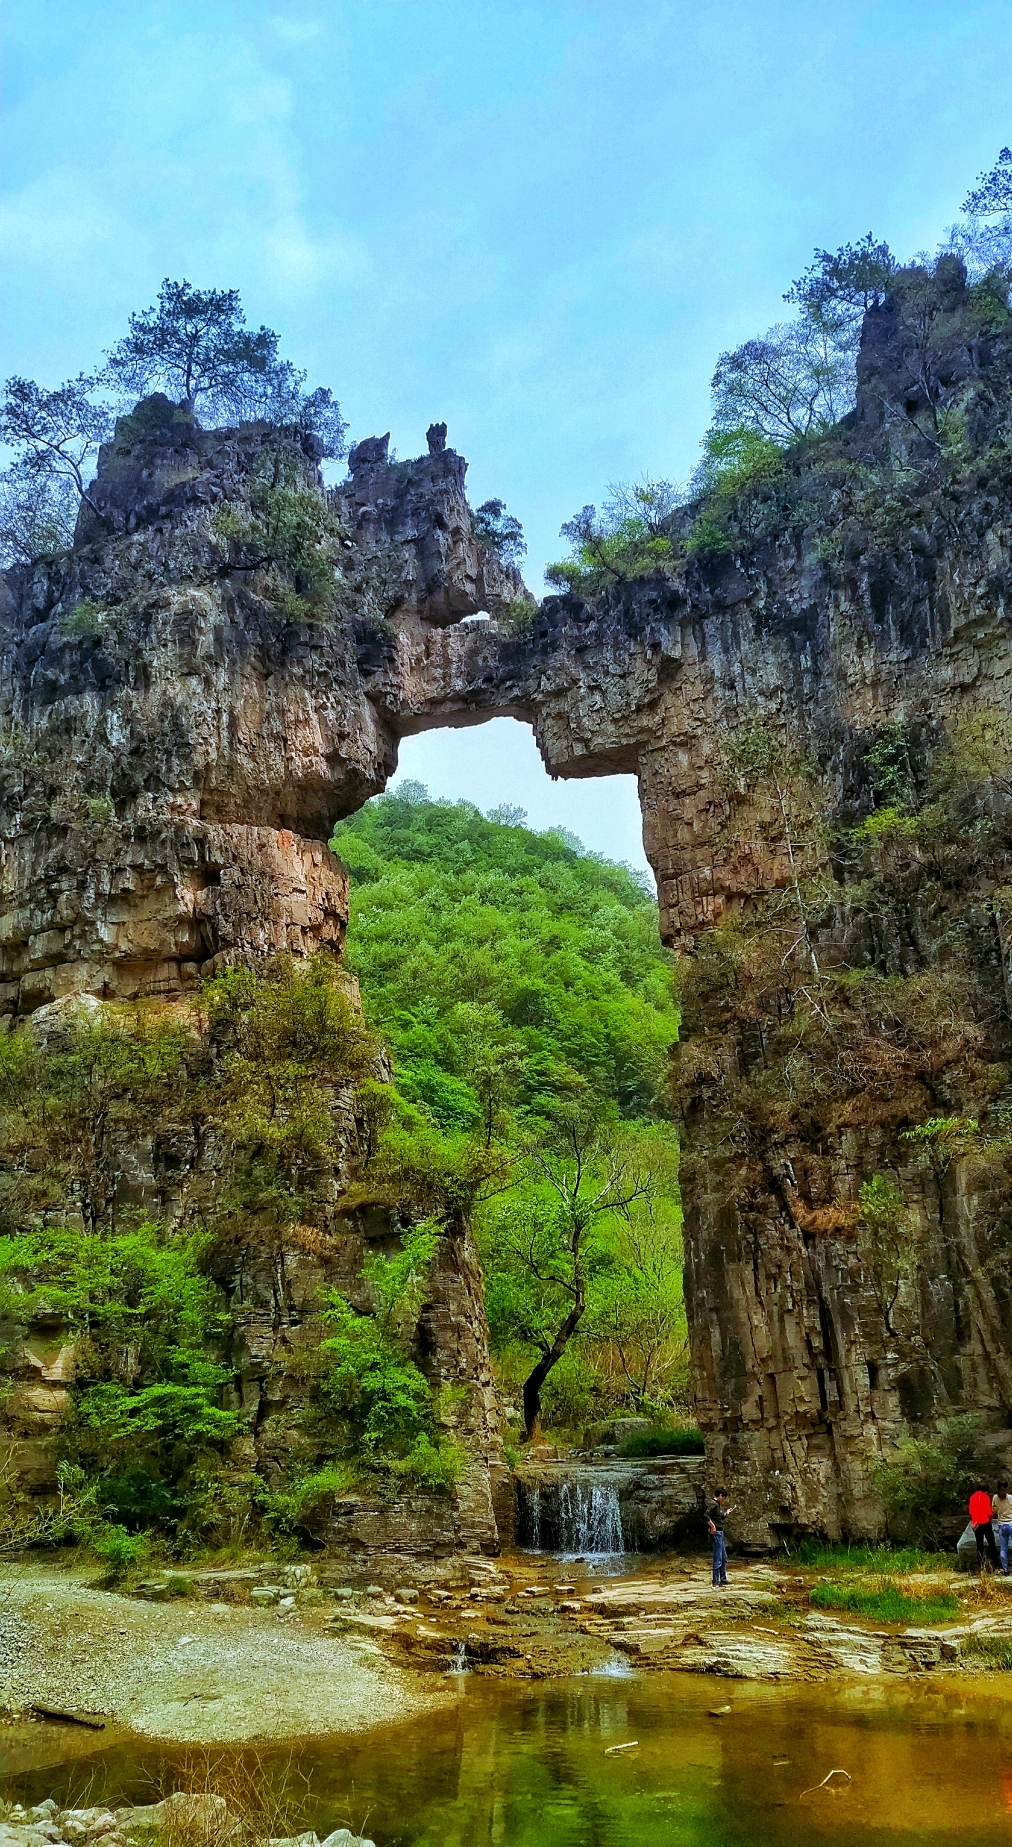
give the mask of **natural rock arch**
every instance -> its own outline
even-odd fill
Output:
[[[244,503],[258,458],[279,439],[264,426],[202,433],[149,402],[119,425],[91,494],[106,529],[90,516],[73,556],[9,579],[3,616],[3,831],[0,1008],[14,1018],[67,994],[184,995],[219,961],[342,943],[347,911],[345,873],[325,843],[333,824],[387,784],[402,736],[504,715],[528,721],[553,776],[636,773],[666,941],[689,953],[715,923],[790,881],[782,818],[739,801],[726,773],[727,740],[757,723],[785,741],[803,735],[829,801],[840,802],[882,722],[900,720],[935,736],[960,713],[1007,707],[1012,662],[1006,605],[1012,530],[1007,507],[967,500],[938,533],[919,531],[834,564],[795,530],[667,576],[620,583],[591,604],[553,597],[519,628],[509,609],[521,586],[474,538],[460,457],[436,441],[419,461],[390,463],[383,438],[357,445],[348,482],[329,496],[343,534],[343,602],[336,619],[315,627],[286,621],[254,595],[212,529],[217,505]],[[782,1531],[872,1532],[882,1519],[868,1470],[916,1413],[927,1421],[966,1403],[1000,1414],[1012,1396],[1011,1342],[1004,1296],[975,1263],[973,1177],[958,1166],[933,1178],[891,1127],[843,1110],[831,1131],[786,1121],[763,1149],[719,1174],[704,1150],[716,1077],[685,1087],[687,1283],[697,1404],[712,1467],[731,1477],[753,1540],[771,1544]],[[884,1165],[904,1177],[922,1224],[919,1290],[934,1357],[912,1408],[909,1366],[899,1360],[853,1236],[859,1184]],[[880,396],[888,370],[877,322],[866,350]],[[982,1027],[995,1059],[1007,1055],[1008,1013]],[[845,941],[840,907],[823,922],[826,954]],[[1008,987],[1007,950],[999,928],[994,978]],[[311,477],[316,464],[290,436],[291,461]],[[89,630],[72,620],[83,599],[99,608]]]

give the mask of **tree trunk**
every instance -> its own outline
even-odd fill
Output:
[[[585,1301],[582,1283],[578,1284],[577,1298],[572,1309],[555,1336],[551,1348],[541,1357],[524,1383],[523,1394],[524,1438],[529,1441],[540,1432],[541,1408],[541,1391],[550,1372],[562,1356],[584,1313]]]

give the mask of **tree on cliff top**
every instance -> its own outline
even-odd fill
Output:
[[[263,325],[255,330],[247,327],[238,290],[202,290],[165,278],[155,305],[130,317],[128,334],[107,354],[107,378],[139,396],[162,388],[196,414],[199,408],[212,417],[243,419],[261,418],[281,425],[294,424],[318,436],[324,456],[337,457],[345,452],[346,425],[328,388],[305,393],[306,374],[278,356],[278,334]]]
[[[278,336],[264,325],[255,331],[247,328],[238,290],[203,290],[165,278],[156,305],[130,317],[128,334],[108,353],[108,369],[114,380],[141,396],[160,386],[194,413],[202,399],[217,408],[225,404],[230,409],[253,380],[261,380],[278,362]]]
[[[201,290],[166,278],[155,305],[130,317],[128,334],[112,348],[101,371],[71,379],[52,391],[18,375],[7,380],[0,412],[0,440],[17,452],[12,466],[0,474],[0,566],[32,563],[36,558],[72,546],[78,509],[83,500],[102,519],[88,492],[100,444],[113,434],[114,409],[102,396],[116,390],[139,398],[160,388],[213,423],[258,420],[314,438],[317,459],[337,459],[345,454],[347,425],[329,387],[306,390],[306,373],[278,356],[278,335],[268,328],[248,329],[237,290]]]
[[[1004,147],[991,171],[979,175],[977,185],[971,189],[960,208],[964,223],[951,228],[948,245],[964,259],[971,279],[978,279],[989,272],[1007,271],[1012,264],[1012,149]]]
[[[71,544],[79,502],[88,501],[87,482],[100,444],[111,433],[112,421],[110,410],[92,400],[98,379],[83,374],[51,391],[17,375],[7,380],[0,412],[0,440],[18,451],[16,463],[0,477],[0,559],[5,562],[30,562],[47,551]]]
[[[876,241],[870,232],[856,243],[843,245],[835,252],[816,250],[815,260],[783,297],[786,302],[799,306],[809,319],[849,320],[855,313],[860,317],[869,307],[881,305],[897,268],[896,260],[884,241]]]

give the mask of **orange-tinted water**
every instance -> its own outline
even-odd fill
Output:
[[[275,1781],[290,1781],[298,1807],[291,1820],[324,1834],[338,1825],[364,1829],[384,1847],[698,1847],[874,1847],[914,1842],[930,1847],[976,1847],[1012,1839],[1012,1689],[1005,1677],[780,1689],[675,1674],[617,1678],[591,1676],[534,1684],[461,1677],[457,1705],[413,1723],[261,1754],[260,1765]],[[0,1733],[5,1796],[137,1800],[200,1781],[195,1761],[136,1739],[105,1739],[37,1726]],[[814,1788],[833,1770],[849,1771],[825,1789]],[[609,1748],[634,1740],[637,1749],[607,1757]],[[712,1718],[708,1709],[730,1704],[731,1714]]]

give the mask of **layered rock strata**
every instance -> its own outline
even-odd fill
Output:
[[[767,506],[757,535],[693,555],[676,572],[617,583],[589,603],[565,596],[524,614],[519,582],[476,543],[464,492],[464,463],[435,438],[421,461],[389,463],[382,437],[357,446],[348,482],[331,493],[336,594],[327,620],[305,622],[277,603],[230,541],[217,509],[244,505],[276,431],[199,432],[164,401],[142,405],[103,454],[94,502],[72,559],[38,567],[8,584],[4,625],[2,1005],[13,1018],[63,993],[182,995],[219,960],[340,943],[345,913],[344,874],[323,843],[333,823],[386,784],[403,735],[510,714],[530,724],[553,776],[636,773],[666,941],[705,960],[715,925],[759,917],[772,894],[799,908],[783,983],[741,961],[737,1024],[716,1023],[716,987],[691,1012],[685,1066],[687,1289],[698,1409],[712,1470],[731,1475],[747,1536],[760,1545],[797,1530],[864,1533],[882,1524],[873,1466],[903,1432],[972,1406],[1000,1423],[1012,1398],[1012,1325],[1001,1209],[988,1202],[977,1153],[932,1160],[908,1133],[931,1117],[969,1119],[1000,1104],[1001,1067],[1012,1054],[1005,862],[938,870],[930,899],[893,894],[876,918],[831,840],[874,810],[870,752],[902,731],[911,779],[928,798],[931,757],[966,719],[1010,712],[1012,535],[1003,420],[1012,395],[1006,346],[980,332],[977,299],[951,264],[926,283],[916,277],[866,318],[857,406],[812,503],[801,475],[782,516]],[[818,985],[829,969],[942,984],[961,1054],[913,1049],[914,1029],[878,1032],[899,1060],[892,1092],[871,1080]],[[889,1304],[859,1232],[860,1187],[878,1175],[895,1187],[913,1236]],[[790,1054],[769,1051],[785,1020],[798,1022],[797,1070],[833,1065],[833,1107],[800,1107]],[[806,813],[788,813],[792,760],[808,763]],[[777,741],[763,776],[748,771],[750,738]],[[806,877],[825,880],[821,911],[800,890],[797,858],[803,844]],[[312,481],[315,458],[291,435],[289,462]],[[1000,838],[1009,797],[996,782],[989,812]],[[746,1086],[750,1128],[738,1135],[735,1096]],[[802,1016],[828,1028],[817,1053]],[[483,1370],[477,1345],[461,1363]]]

